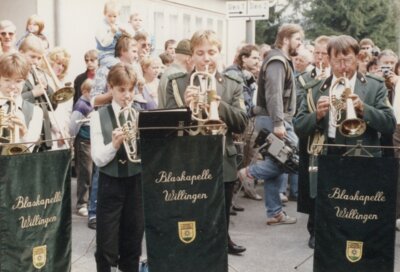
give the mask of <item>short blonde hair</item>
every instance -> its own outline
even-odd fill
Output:
[[[88,58],[98,59],[98,51],[94,49],[90,49],[92,50],[88,50],[84,55],[84,56],[85,61],[87,57]]]
[[[144,57],[140,62],[141,67],[143,72],[143,74],[145,70],[149,68],[152,64],[157,62],[161,65],[162,65],[162,61],[159,57],[155,56],[151,56],[149,57]]]
[[[31,23],[38,25],[39,28],[37,33],[34,34],[41,34],[43,30],[45,25],[44,24],[44,20],[40,17],[38,15],[34,14],[29,17],[26,24],[26,29],[28,32],[28,25]]]
[[[59,76],[61,80],[64,78],[67,72],[69,65],[71,55],[63,48],[59,47],[55,47],[48,53],[47,57],[51,65],[57,62],[58,63],[60,63],[64,65],[64,69],[60,76]]]
[[[88,78],[82,83],[81,88],[81,93],[84,93],[88,91],[90,93],[91,90],[94,84],[93,85],[94,81],[92,79]]]
[[[221,51],[221,43],[217,36],[217,34],[212,30],[199,30],[194,33],[190,41],[192,53],[194,52],[195,47],[199,46],[200,45],[204,42],[207,41],[213,45],[217,46],[220,53]]]
[[[30,66],[26,58],[20,53],[7,53],[9,54],[4,54],[0,56],[0,77],[7,77],[9,78],[16,77],[27,80],[30,70]]]
[[[111,1],[107,1],[104,6],[103,14],[105,15],[109,10],[116,11],[119,13],[120,9],[120,7],[119,3],[115,0],[109,0]]]
[[[37,36],[33,34],[29,34],[22,42],[19,48],[19,51],[23,53],[25,53],[28,51],[32,51],[41,55],[45,53],[45,51],[42,40]]]

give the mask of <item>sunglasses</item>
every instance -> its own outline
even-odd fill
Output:
[[[8,36],[13,37],[15,33],[11,32],[1,32],[0,34],[3,38],[4,37],[8,34]]]

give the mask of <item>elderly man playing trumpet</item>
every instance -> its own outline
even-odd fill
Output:
[[[384,79],[370,74],[364,75],[357,72],[357,56],[360,50],[358,43],[354,38],[345,35],[330,38],[327,48],[332,74],[325,79],[317,81],[312,85],[308,87],[307,99],[303,99],[294,124],[295,130],[300,137],[310,137],[310,145],[315,140],[320,139],[319,143],[354,145],[361,139],[363,145],[380,146],[380,134],[393,134],[396,125],[396,121],[392,110],[387,102],[388,93],[384,83]],[[346,148],[329,148],[324,151],[328,154],[340,155],[346,152]],[[349,132],[345,119],[353,119],[356,124]],[[367,149],[373,156],[382,156],[382,151],[378,149]],[[314,233],[312,231],[309,244],[312,248],[314,244]],[[309,155],[302,151],[300,155],[300,160]],[[313,225],[314,211],[309,214]],[[309,175],[304,171],[299,171],[300,175]],[[343,99],[347,100],[347,104],[340,104]],[[342,82],[347,84],[347,87],[343,86]],[[350,112],[355,115],[350,116]],[[310,152],[314,150],[310,147]]]

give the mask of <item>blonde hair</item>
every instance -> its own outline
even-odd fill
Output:
[[[217,34],[212,30],[199,30],[194,33],[190,41],[190,42],[192,53],[194,52],[194,48],[200,45],[204,42],[207,41],[213,45],[217,46],[220,53],[221,49],[221,43],[217,36]]]
[[[19,48],[19,51],[23,53],[25,53],[28,51],[32,51],[41,55],[45,53],[45,49],[44,49],[42,40],[40,38],[33,34],[29,34],[22,42]]]
[[[0,56],[0,76],[2,77],[6,77],[11,78],[15,76],[22,79],[27,79],[30,70],[30,66],[26,58],[22,54],[17,52],[18,53],[12,53],[4,54]]]
[[[141,14],[137,12],[135,12],[131,14],[129,20],[130,23],[135,17],[137,17],[141,18]]]
[[[42,32],[43,30],[45,25],[44,24],[44,20],[40,17],[38,15],[34,14],[29,17],[26,24],[26,29],[28,32],[28,25],[31,23],[38,25],[39,28],[36,34],[38,35],[43,33]]]
[[[89,50],[84,54],[84,57],[85,61],[87,57],[88,58],[98,59],[98,54],[97,50],[93,49]]]
[[[111,1],[107,1],[104,6],[103,14],[105,15],[109,10],[116,11],[118,14],[120,10],[120,6],[118,2],[114,0],[109,0]]]
[[[143,72],[143,74],[145,70],[149,68],[152,64],[158,62],[161,66],[162,62],[160,58],[156,56],[155,57],[149,56],[151,57],[144,57],[140,62],[141,67]]]
[[[89,94],[93,86],[94,81],[92,79],[88,78],[82,83],[81,88],[81,93],[84,93],[88,91],[89,91]]]
[[[50,65],[53,65],[55,63],[60,63],[64,65],[64,69],[62,73],[58,76],[61,77],[58,79],[62,80],[65,76],[67,72],[69,65],[71,55],[63,48],[59,47],[55,47],[48,53],[47,57],[50,63]]]

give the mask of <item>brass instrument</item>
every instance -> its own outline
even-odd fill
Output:
[[[206,71],[202,72],[201,71],[193,73],[190,78],[190,83],[189,87],[193,89],[197,89],[198,91],[194,98],[190,103],[189,107],[192,112],[192,119],[198,122],[199,127],[195,130],[191,130],[190,133],[192,135],[196,135],[200,133],[205,134],[225,134],[226,130],[226,124],[219,118],[218,109],[218,102],[216,98],[217,94],[216,87],[216,81],[214,76],[208,72],[206,67]],[[200,86],[194,86],[194,78],[199,77],[200,82]]]
[[[59,124],[55,115],[53,106],[48,95],[47,94],[46,89],[43,94],[43,95],[45,98],[47,104],[50,109],[51,113],[53,114],[53,118],[61,135],[63,139],[67,139],[69,137],[66,137],[64,130],[62,130],[60,125]],[[39,79],[38,81],[37,69],[35,65],[32,65],[31,70],[34,81],[35,86],[36,85],[40,84]],[[69,141],[65,141],[65,144],[67,148],[70,148],[70,144],[67,142]],[[54,97],[54,93],[53,96],[51,97]]]
[[[73,87],[72,88],[71,83],[66,83],[64,87],[62,87],[62,83],[60,82],[58,78],[55,74],[53,69],[47,59],[45,55],[43,55],[43,59],[47,69],[55,85],[56,89],[51,97],[51,101],[55,104],[57,104],[65,102],[73,98],[75,91]]]
[[[326,73],[326,69],[323,65],[322,62],[323,61],[319,62],[319,68],[321,72],[319,76],[318,74],[317,80],[318,78],[319,80],[327,78],[329,76]]]
[[[353,100],[349,96],[353,93],[350,86],[349,81],[345,76],[337,79],[331,87],[329,91],[330,113],[330,121],[333,126],[338,127],[341,134],[346,137],[357,137],[363,134],[366,129],[366,125],[364,120],[357,118],[353,102]],[[333,90],[340,84],[343,84],[345,88],[342,95],[340,99],[336,98],[336,96],[332,94]],[[346,118],[338,126],[338,123],[341,119],[342,110],[346,110]]]
[[[138,112],[129,105],[121,109],[116,117],[117,124],[119,128],[121,128],[125,136],[125,138],[123,142],[126,153],[129,160],[133,163],[139,163],[142,161],[138,157],[138,140],[139,136],[138,123]],[[121,115],[125,116],[126,112],[128,114],[128,118],[126,118],[126,122],[122,125],[119,119]]]
[[[18,125],[14,125],[14,129],[11,129],[11,118],[16,115],[17,108],[14,99],[7,97],[0,97],[1,100],[6,100],[10,103],[10,107],[8,115],[4,110],[5,109],[0,109],[0,138],[2,142],[6,142],[8,144],[3,146],[2,151],[2,155],[14,155],[29,152],[29,150],[24,144],[19,144],[20,140],[20,133]],[[8,131],[8,135],[4,135],[7,133]]]

